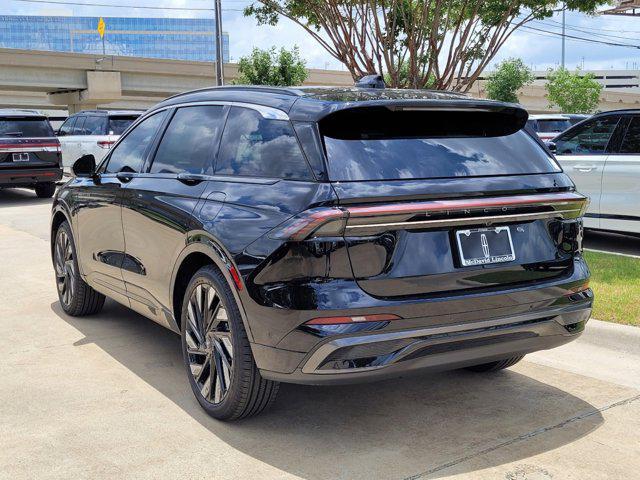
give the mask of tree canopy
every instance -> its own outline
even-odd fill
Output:
[[[333,57],[344,64],[355,80],[367,74],[386,74],[392,87],[424,88],[433,82],[432,88],[467,91],[514,31],[531,20],[550,17],[559,4],[556,0],[258,0],[245,9],[245,14],[256,17],[258,23],[275,25],[281,17],[289,18],[303,28]],[[566,0],[566,9],[592,13],[598,6],[607,4],[609,0]]]
[[[524,63],[521,59],[512,58],[502,61],[490,76],[487,82],[486,89],[488,98],[501,101],[507,102],[518,103],[518,98],[517,93],[523,87],[533,82],[534,77],[530,69]]]
[[[239,75],[236,83],[240,84],[286,86],[300,85],[306,80],[308,73],[305,67],[305,61],[300,56],[298,46],[290,50],[282,48],[278,52],[274,46],[270,49],[263,50],[255,47],[249,56],[242,57],[239,62]]]
[[[548,81],[545,87],[547,91],[547,97],[550,103],[549,107],[558,106],[563,113],[593,113],[598,107],[602,85],[596,81],[593,75],[589,73],[584,74],[579,69],[572,73],[563,67],[555,71],[550,71],[547,77]]]

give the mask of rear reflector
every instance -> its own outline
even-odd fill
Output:
[[[374,315],[352,316],[324,317],[315,318],[305,323],[307,325],[325,325],[348,324],[352,323],[375,322],[399,320],[401,317],[390,314],[372,314]]]
[[[110,149],[112,145],[116,142],[114,141],[97,141],[97,145],[101,148],[106,149]]]

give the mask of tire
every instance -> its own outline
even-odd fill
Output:
[[[50,198],[54,195],[56,187],[55,183],[52,182],[48,183],[39,183],[35,185],[35,191],[36,195],[40,198]]]
[[[262,378],[255,363],[239,310],[227,281],[216,267],[209,265],[198,270],[190,282],[183,297],[181,320],[183,358],[192,390],[203,409],[211,416],[220,420],[235,420],[260,413],[273,403],[280,384]]]
[[[55,234],[53,253],[54,268],[56,276],[56,283],[60,304],[65,312],[72,316],[83,316],[98,313],[102,308],[106,297],[92,288],[80,277],[74,240],[69,224],[65,221],[59,227]]]
[[[505,369],[510,367],[514,365],[524,358],[524,354],[520,356],[518,356],[505,359],[488,363],[468,367],[465,369],[475,372],[493,372]]]

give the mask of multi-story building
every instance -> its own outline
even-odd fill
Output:
[[[2,15],[0,19],[0,48],[5,48],[99,54],[140,57],[162,58],[197,61],[215,61],[215,22],[213,18],[146,18],[104,17],[106,28],[104,39],[104,46],[97,30],[99,17],[29,16]],[[223,62],[229,62],[229,38],[227,33],[223,33]]]

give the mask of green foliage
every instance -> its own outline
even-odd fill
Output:
[[[500,63],[488,80],[486,87],[487,96],[491,99],[507,102],[517,103],[518,99],[517,92],[523,87],[533,82],[534,77],[530,69],[524,63],[521,59],[511,58]]]
[[[529,21],[551,17],[558,4],[557,0],[290,0],[257,0],[245,9],[245,15],[254,16],[259,24],[276,25],[280,17],[286,17],[296,23],[310,35],[332,56],[344,64],[355,80],[365,75],[386,72],[390,87],[424,88],[428,86],[468,91],[513,32]],[[569,10],[592,13],[600,6],[608,4],[609,0],[567,0],[566,5]]]
[[[564,68],[561,68],[555,71],[549,70],[548,81],[545,87],[547,91],[547,97],[550,103],[549,108],[557,105],[563,113],[593,113],[598,106],[602,87],[594,78],[593,74],[584,74],[578,69],[573,73]]]
[[[275,47],[265,50],[254,48],[250,56],[242,57],[239,62],[239,75],[235,83],[239,84],[256,85],[290,86],[301,85],[308,78],[308,73],[305,67],[305,61],[301,59],[298,47],[296,46],[292,50],[288,50],[281,48],[278,52]]]

